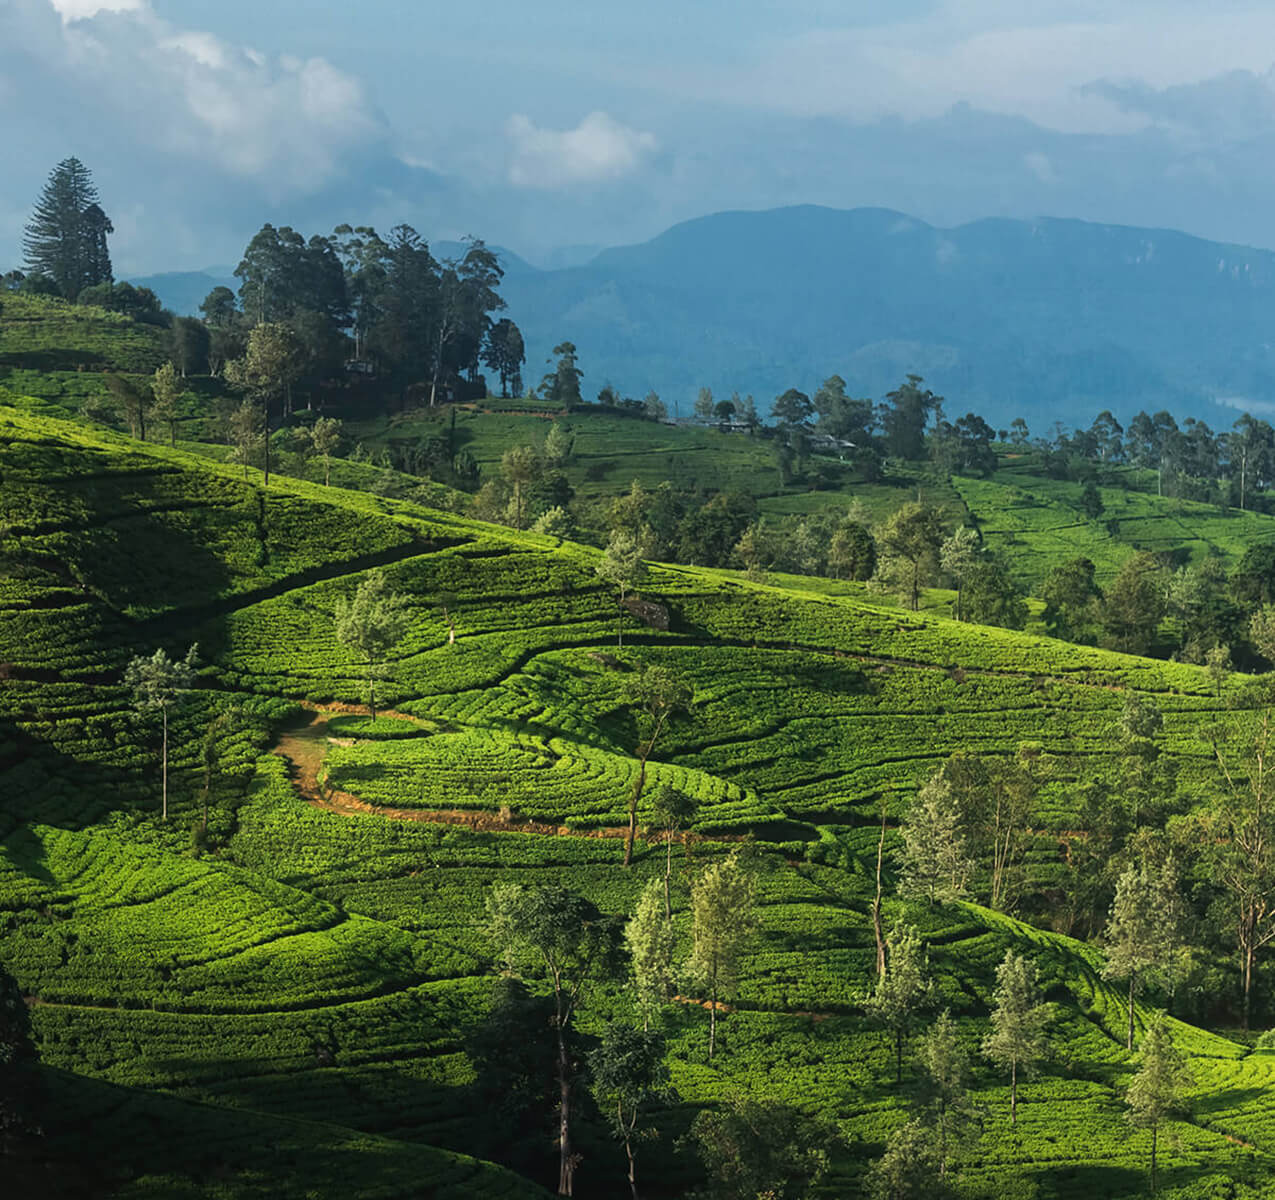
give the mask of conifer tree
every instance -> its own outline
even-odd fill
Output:
[[[933,984],[927,975],[927,959],[916,926],[896,925],[886,939],[886,965],[867,1004],[869,1011],[894,1039],[896,1060],[896,1083],[901,1082],[903,1050],[906,1037],[919,1024],[922,1014],[930,1005],[933,995]]]
[[[930,1114],[933,1129],[938,1141],[939,1175],[947,1176],[949,1149],[974,1118],[974,1110],[968,1097],[969,1058],[958,1037],[956,1024],[946,1008],[922,1040],[919,1057],[922,1072],[920,1098]]]
[[[1150,1182],[1152,1195],[1156,1192],[1158,1135],[1160,1124],[1183,1105],[1185,1088],[1191,1083],[1191,1074],[1188,1066],[1174,1045],[1172,1037],[1163,1018],[1157,1017],[1150,1025],[1140,1053],[1140,1066],[1126,1092],[1126,1102],[1129,1106],[1128,1118],[1135,1127],[1151,1129]]]
[[[1037,999],[1034,967],[1028,960],[1010,950],[997,968],[993,1010],[991,1015],[992,1031],[982,1042],[982,1052],[996,1064],[1011,1071],[1011,1126],[1016,1124],[1018,1070],[1030,1071],[1045,1054],[1047,1044],[1044,1031],[1047,1009]]]
[[[32,216],[25,229],[23,246],[28,273],[52,278],[62,296],[73,301],[84,288],[113,281],[106,239],[113,227],[99,205],[99,197],[89,171],[78,158],[72,157],[61,161],[51,173],[36,203]]]
[[[1106,934],[1108,957],[1103,972],[1104,978],[1128,980],[1126,1049],[1133,1050],[1135,997],[1147,973],[1163,963],[1170,941],[1170,932],[1166,927],[1166,914],[1161,904],[1162,896],[1156,880],[1145,868],[1130,867],[1118,879]]]
[[[941,770],[923,786],[908,811],[902,829],[903,843],[900,867],[900,892],[909,896],[923,896],[931,903],[953,901],[964,894],[974,865],[967,848],[959,799]]]

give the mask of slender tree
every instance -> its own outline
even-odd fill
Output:
[[[949,1151],[974,1120],[975,1111],[969,1099],[968,1089],[970,1070],[969,1057],[960,1041],[956,1025],[949,1011],[945,1009],[920,1041],[918,1055],[921,1071],[919,1098],[929,1114],[931,1127],[938,1137],[939,1175],[945,1177],[948,1172]]]
[[[938,553],[942,570],[955,580],[957,588],[956,615],[957,621],[964,620],[963,593],[966,579],[982,555],[982,543],[978,532],[968,526],[959,526],[942,544]]]
[[[1144,867],[1129,866],[1118,879],[1106,931],[1107,959],[1103,969],[1104,978],[1128,981],[1126,1049],[1133,1050],[1135,998],[1147,975],[1164,962],[1172,939],[1166,924],[1166,914],[1161,903],[1163,897],[1156,878]]]
[[[619,589],[619,606],[617,632],[617,645],[622,648],[623,606],[628,591],[638,587],[646,578],[646,567],[641,555],[641,548],[633,534],[618,529],[610,537],[605,553],[595,568],[598,576]]]
[[[175,446],[178,417],[178,400],[180,393],[177,373],[173,363],[169,361],[160,366],[153,374],[151,380],[151,391],[154,398],[151,414],[154,419],[167,424],[170,437],[170,445]]]
[[[242,465],[244,478],[248,478],[248,470],[262,441],[263,429],[261,410],[245,399],[229,415],[226,421],[226,435],[232,449],[232,460]]]
[[[664,1061],[664,1038],[660,1033],[612,1022],[604,1030],[600,1044],[589,1057],[594,1094],[611,1130],[612,1136],[624,1146],[627,1162],[627,1174],[632,1200],[639,1200],[636,1178],[636,1144],[640,1137],[653,1133],[651,1129],[641,1127],[652,1104],[659,1103],[670,1095],[668,1069]]]
[[[538,963],[546,972],[553,991],[554,1007],[552,1022],[555,1036],[558,1103],[559,1194],[572,1196],[577,1159],[572,1141],[573,1094],[577,1076],[573,1048],[574,1019],[586,987],[615,968],[615,930],[591,902],[568,890],[552,886],[527,887],[514,884],[495,884],[487,898],[488,933],[512,967],[528,959]]]
[[[901,1083],[903,1054],[905,1039],[919,1024],[924,1014],[932,1004],[935,989],[928,975],[928,961],[916,927],[897,924],[886,939],[886,966],[866,1004],[868,1011],[894,1041],[896,1064],[896,1084]]]
[[[1272,735],[1271,710],[1263,710],[1238,748],[1227,743],[1235,734],[1217,726],[1205,731],[1220,768],[1224,786],[1205,813],[1202,850],[1213,878],[1227,893],[1240,961],[1243,1025],[1249,1028],[1253,977],[1258,952],[1275,938],[1275,798],[1272,794],[1272,776],[1266,769]]]
[[[366,677],[371,715],[375,719],[375,683],[387,652],[404,637],[411,623],[405,597],[388,589],[388,581],[381,572],[372,572],[361,582],[352,601],[340,601],[335,612],[335,629],[338,640],[361,655],[366,664]]]
[[[1011,1086],[1011,1124],[1016,1126],[1018,1078],[1020,1070],[1028,1074],[1044,1056],[1047,1048],[1045,1032],[1047,1008],[1037,1000],[1034,965],[1010,949],[998,967],[991,1015],[992,1031],[982,1042],[982,1053],[997,1065],[1009,1071]]]
[[[671,918],[671,897],[670,893],[672,850],[674,834],[680,830],[685,831],[694,820],[699,808],[698,799],[675,787],[666,784],[658,790],[653,798],[651,809],[652,821],[664,832],[666,847],[666,867],[664,879],[664,895],[666,916]]]
[[[124,684],[132,692],[134,705],[140,711],[159,711],[162,723],[161,777],[162,781],[162,819],[168,820],[168,756],[170,715],[178,704],[182,695],[193,687],[195,680],[196,645],[192,645],[183,660],[172,660],[161,647],[150,656],[139,655],[132,659],[125,670]]]
[[[633,916],[625,926],[625,940],[629,952],[634,988],[643,1019],[643,1029],[649,1028],[651,1015],[667,1003],[673,989],[675,935],[670,916],[660,911],[660,889],[658,880],[650,880],[640,895]]]
[[[714,1053],[718,1006],[721,997],[731,994],[737,979],[743,954],[757,927],[755,880],[752,871],[741,863],[739,852],[735,851],[728,857],[708,867],[692,886],[691,899],[693,945],[688,967],[692,977],[708,991],[710,1022],[708,1057],[711,1062]]]
[[[319,416],[310,430],[310,439],[314,452],[322,457],[324,465],[324,486],[330,486],[330,459],[339,446],[342,433],[342,423],[337,419]]]
[[[624,698],[637,712],[638,740],[634,750],[639,766],[630,790],[624,864],[627,868],[631,864],[636,835],[638,806],[645,786],[648,762],[669,720],[675,713],[686,710],[692,702],[693,692],[685,677],[672,668],[648,664],[630,678],[624,690]]]
[[[1151,1133],[1150,1166],[1150,1188],[1153,1195],[1157,1189],[1157,1156],[1159,1127],[1170,1117],[1185,1107],[1185,1091],[1191,1084],[1191,1073],[1187,1064],[1176,1048],[1164,1017],[1156,1017],[1149,1026],[1139,1056],[1140,1065],[1126,1092],[1126,1102],[1129,1108],[1128,1118],[1135,1127],[1149,1129]]]

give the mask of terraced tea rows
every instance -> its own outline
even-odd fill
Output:
[[[297,792],[272,744],[317,702],[358,705],[365,666],[336,640],[332,616],[376,556],[390,585],[407,597],[411,629],[391,655],[383,700],[413,720],[327,715],[324,782],[383,808],[500,810],[583,829],[623,819],[641,732],[625,686],[643,663],[675,668],[693,688],[690,710],[672,720],[655,753],[646,798],[669,780],[703,801],[694,833],[671,857],[678,956],[689,948],[688,878],[751,835],[763,922],[722,1022],[720,1055],[706,1064],[706,1013],[696,1004],[675,1005],[667,1020],[676,1099],[660,1113],[661,1149],[647,1152],[654,1190],[686,1190],[697,1168],[672,1142],[698,1110],[742,1093],[788,1101],[846,1131],[825,1194],[853,1195],[887,1134],[905,1119],[907,1088],[894,1088],[891,1041],[864,1014],[876,956],[871,920],[879,800],[887,799],[891,823],[934,764],[956,748],[1005,757],[1033,744],[1043,771],[1033,819],[1032,870],[1046,879],[1080,813],[1075,786],[1110,755],[1110,734],[1129,688],[1153,695],[1167,713],[1162,745],[1192,789],[1209,787],[1212,767],[1197,732],[1203,720],[1232,717],[1202,670],[1103,653],[689,568],[654,567],[642,594],[669,608],[667,633],[624,616],[626,650],[616,649],[616,598],[596,577],[596,551],[286,480],[264,492],[229,469],[18,413],[1,414],[0,483],[8,572],[0,591],[0,658],[12,660],[0,691],[0,959],[25,990],[45,1063],[102,1081],[67,1080],[106,1129],[131,1130],[134,1112],[204,1101],[212,1149],[241,1136],[240,1110],[264,1114],[298,1187],[331,1195],[361,1161],[360,1194],[513,1194],[508,1176],[462,1158],[498,1146],[467,1046],[489,1009],[498,954],[484,932],[484,898],[492,882],[516,880],[566,885],[618,917],[665,868],[665,845],[639,839],[633,867],[624,869],[621,839],[550,836],[322,811]],[[884,917],[920,920],[937,985],[972,1050],[984,1033],[995,966],[1009,945],[1031,953],[1047,993],[1054,1050],[1044,1074],[1021,1088],[1022,1120],[1010,1131],[1005,1080],[983,1063],[974,1075],[983,1131],[960,1150],[963,1195],[1122,1196],[1141,1190],[1146,1144],[1122,1122],[1124,997],[1100,975],[1097,951],[972,905],[906,906],[888,892]],[[1232,1178],[1260,1183],[1275,1163],[1262,1054],[1187,1026],[1176,1026],[1197,1070],[1197,1106],[1168,1155],[1168,1181],[1202,1196]],[[199,642],[203,678],[173,719],[172,822],[156,820],[156,736],[119,681],[130,655]],[[138,1195],[194,1194],[208,1158],[116,1159]],[[208,557],[198,579],[136,532],[153,520],[170,532],[198,511],[188,533]],[[622,1190],[622,1154],[586,1119],[580,1141],[598,1195]],[[590,992],[580,1020],[586,1035],[636,1014],[630,993],[611,982]],[[204,797],[203,732],[232,711],[236,723],[213,743],[210,832],[191,842]],[[266,1166],[249,1155],[222,1190],[246,1197]],[[29,480],[48,467],[67,485],[35,496]],[[110,526],[123,532],[109,553],[93,531]],[[147,565],[133,576],[122,563],[131,546]],[[304,1124],[339,1117],[343,1132]]]

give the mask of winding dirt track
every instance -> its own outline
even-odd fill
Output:
[[[602,827],[587,830],[573,829],[567,826],[521,819],[514,815],[505,818],[487,811],[458,809],[440,810],[375,806],[349,793],[323,786],[319,781],[319,773],[330,744],[351,745],[350,740],[333,736],[329,731],[328,715],[356,714],[370,715],[369,708],[351,705],[334,706],[315,709],[307,722],[285,728],[272,750],[288,764],[290,777],[298,793],[313,807],[345,815],[373,815],[392,820],[459,825],[476,830],[494,832],[517,832],[553,836],[624,838],[627,832],[624,826]],[[378,712],[378,717],[414,721],[411,716],[391,710]]]

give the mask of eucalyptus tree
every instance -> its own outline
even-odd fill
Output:
[[[720,998],[731,994],[737,980],[743,954],[757,929],[756,884],[753,872],[741,860],[739,850],[709,866],[691,888],[692,950],[687,967],[692,977],[707,990],[710,1019],[708,1057],[711,1062],[715,1049],[717,1015]]]
[[[578,1158],[572,1144],[572,1123],[577,1075],[573,1050],[575,1016],[587,987],[616,970],[617,929],[588,899],[556,886],[530,886],[497,883],[491,890],[486,900],[487,932],[511,968],[517,971],[532,963],[544,970],[552,990],[554,1006],[551,1020],[556,1046],[555,1066],[558,1097],[559,1194],[572,1195]]]
[[[151,656],[139,655],[131,659],[125,671],[124,685],[132,692],[134,707],[143,712],[159,712],[162,724],[161,772],[162,786],[162,819],[168,820],[168,773],[170,716],[179,704],[181,697],[193,687],[196,677],[196,645],[191,645],[184,659],[174,660],[160,647]]]

